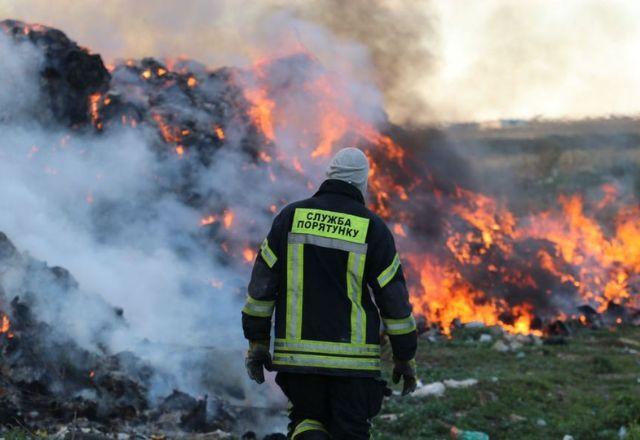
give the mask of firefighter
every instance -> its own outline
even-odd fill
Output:
[[[403,273],[392,235],[382,220],[364,206],[370,164],[364,153],[356,148],[345,148],[334,156],[327,172],[327,177],[313,197],[286,206],[277,216],[267,237],[262,243],[252,271],[247,300],[242,312],[243,331],[249,343],[246,365],[249,377],[259,383],[264,382],[264,369],[277,371],[276,381],[291,403],[288,438],[298,440],[321,439],[369,439],[370,420],[380,411],[384,394],[390,390],[380,378],[380,319],[391,342],[394,364],[392,377],[395,384],[403,377],[403,396],[416,389],[415,358],[417,333]],[[271,318],[275,311],[274,354],[270,355]]]

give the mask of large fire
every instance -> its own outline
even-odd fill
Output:
[[[313,188],[312,179],[336,150],[346,145],[362,146],[371,160],[370,183],[371,208],[391,224],[403,260],[415,312],[448,333],[453,322],[479,321],[488,325],[499,325],[514,333],[541,333],[541,321],[571,316],[579,302],[587,304],[602,312],[612,303],[636,307],[640,305],[633,284],[640,269],[640,227],[636,221],[640,208],[630,203],[621,204],[615,186],[604,186],[600,199],[586,201],[579,195],[561,195],[556,206],[523,214],[510,211],[509,203],[450,182],[446,189],[435,181],[418,148],[405,145],[360,116],[348,86],[340,77],[322,67],[316,59],[304,51],[285,57],[258,60],[252,68],[233,75],[242,86],[249,119],[265,143],[255,159],[266,165],[272,182],[279,180],[271,167],[275,164],[309,178],[307,186]],[[159,134],[178,157],[188,156],[189,149],[185,142],[191,131],[174,123],[171,114],[151,113]],[[164,67],[144,68],[139,75],[143,81],[167,80],[169,85],[182,82],[191,89],[199,87],[201,82],[179,63],[170,62]],[[202,217],[201,226],[218,225],[231,232],[243,221],[231,207]],[[224,239],[219,246],[237,261],[249,265],[253,259],[255,244],[239,239],[234,245]],[[95,127],[102,129],[100,109],[109,105],[108,99],[96,94],[89,98],[90,115]],[[221,126],[213,125],[210,133],[217,142],[226,142],[227,135]],[[438,236],[424,234],[425,227],[438,223]],[[279,207],[266,200],[265,211],[275,213]],[[440,215],[420,214],[426,205]],[[293,70],[303,73],[294,80],[286,75]]]
[[[614,231],[604,231],[601,223],[592,217],[613,205],[616,201],[616,189],[611,186],[602,187],[603,197],[590,209],[591,217],[585,211],[581,195],[560,196],[557,207],[521,217],[511,212],[504,203],[489,196],[458,187],[447,198],[437,197],[439,208],[445,212],[445,237],[430,244],[418,235],[419,224],[404,221],[413,207],[411,193],[419,193],[418,187],[429,187],[428,179],[422,179],[405,164],[411,153],[375,128],[359,119],[355,111],[342,100],[338,82],[327,73],[303,85],[317,112],[314,120],[298,120],[296,115],[287,113],[287,104],[278,101],[278,94],[272,93],[268,71],[273,62],[261,60],[255,67],[253,87],[246,89],[246,97],[253,106],[249,114],[268,140],[278,143],[291,129],[301,132],[298,154],[314,159],[327,157],[347,143],[367,146],[372,162],[370,184],[373,201],[371,208],[387,220],[395,222],[393,228],[407,271],[415,314],[424,315],[430,323],[438,323],[447,334],[453,321],[479,321],[488,325],[499,325],[514,333],[541,333],[538,313],[547,319],[566,316],[558,302],[552,310],[537,310],[535,298],[498,296],[492,291],[497,286],[503,289],[515,288],[548,297],[569,286],[577,291],[584,303],[593,305],[598,311],[604,311],[610,303],[639,306],[629,281],[640,270],[640,226],[637,222],[640,207],[628,206],[618,211],[614,219]],[[522,246],[530,240],[539,240],[548,246],[540,246],[527,262],[517,261],[514,248]],[[425,247],[416,251],[415,240]],[[399,184],[407,178],[412,179],[407,185]],[[475,280],[484,273],[483,283]]]

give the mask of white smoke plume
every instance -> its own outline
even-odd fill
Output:
[[[3,111],[0,171],[0,227],[20,249],[28,250],[33,257],[67,268],[79,282],[82,294],[104,299],[107,303],[124,309],[127,328],[104,337],[109,339],[111,351],[134,350],[145,340],[163,345],[222,347],[240,347],[239,311],[238,306],[246,269],[216,265],[216,250],[204,248],[190,236],[198,235],[201,214],[172,197],[158,194],[154,178],[163,171],[149,146],[146,133],[129,129],[115,130],[103,136],[45,128],[32,119],[31,115],[45,112],[38,100],[39,81],[38,57],[28,45],[17,46],[0,34],[0,56],[13,62],[0,66],[0,78],[14,77],[17,81],[3,81],[0,90],[0,107]],[[58,304],[55,298],[40,298],[34,309],[40,318],[72,335],[83,346],[90,349],[95,330],[106,320],[113,320],[113,313],[89,301],[79,301],[73,296],[73,303]],[[181,382],[173,384],[194,392],[197,388],[189,370],[173,371],[171,364],[159,364]],[[226,176],[212,174],[208,185],[217,185]],[[227,164],[231,169],[236,168],[241,158],[230,158]],[[179,246],[189,259],[175,251]]]
[[[79,283],[79,294],[62,297],[36,295],[33,309],[37,317],[55,326],[61,334],[69,335],[84,348],[98,351],[97,340],[113,353],[129,349],[154,366],[157,372],[150,398],[166,396],[175,387],[197,395],[215,392],[240,404],[244,402],[260,406],[283,400],[273,386],[258,388],[247,381],[242,364],[245,345],[239,319],[252,262],[242,263],[241,245],[256,245],[266,236],[273,215],[270,205],[282,207],[286,202],[308,196],[324,178],[327,155],[311,160],[308,151],[300,148],[318,133],[307,134],[306,120],[317,120],[320,109],[305,93],[304,83],[326,76],[338,92],[329,103],[375,126],[383,123],[382,96],[370,78],[362,74],[373,70],[366,47],[356,43],[339,41],[327,30],[285,12],[272,15],[260,38],[267,54],[276,55],[291,39],[291,28],[305,34],[305,56],[273,64],[267,78],[246,75],[246,87],[262,82],[272,90],[271,98],[279,102],[280,116],[295,115],[295,121],[276,125],[277,137],[269,153],[285,164],[297,163],[298,171],[275,168],[288,175],[273,175],[273,169],[258,166],[240,144],[245,126],[228,121],[224,146],[212,154],[210,166],[205,167],[193,157],[161,158],[154,147],[159,135],[148,127],[111,126],[101,133],[63,128],[52,121],[40,93],[42,54],[28,43],[17,44],[0,33],[0,57],[8,61],[0,64],[0,180],[0,228],[20,250],[27,250],[34,258],[68,269]],[[188,167],[194,191],[217,200],[216,212],[233,212],[231,232],[219,229],[217,241],[229,242],[234,259],[212,245],[200,221],[206,213],[184,202],[179,193]],[[170,104],[181,114],[190,114],[195,121],[202,116],[178,99]],[[112,325],[115,318],[112,307],[123,308],[125,325]],[[312,57],[332,53],[330,65],[309,61]]]

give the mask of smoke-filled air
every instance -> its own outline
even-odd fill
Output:
[[[640,322],[640,247],[637,116],[640,112],[639,28],[640,8],[633,1],[519,1],[453,2],[444,0],[308,1],[279,0],[89,1],[0,0],[0,123],[0,425],[38,421],[47,428],[78,419],[133,426],[142,420],[151,432],[242,432],[253,429],[261,435],[286,430],[286,400],[270,377],[262,388],[246,379],[243,356],[247,348],[240,321],[251,269],[275,215],[287,204],[313,194],[324,179],[329,159],[344,146],[361,147],[371,164],[366,205],[387,223],[398,247],[418,329],[430,342],[455,340],[455,332],[469,324],[531,341],[568,336],[572,328],[604,322],[613,326]],[[446,433],[455,422],[445,417]]]

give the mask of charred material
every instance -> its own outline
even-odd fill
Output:
[[[178,432],[211,432],[223,428],[228,431],[234,428],[234,416],[224,409],[224,403],[215,399],[212,405],[207,397],[197,399],[177,390],[153,409],[147,392],[154,373],[152,367],[130,352],[111,353],[87,351],[52,325],[38,320],[31,310],[44,295],[78,295],[78,284],[69,272],[59,267],[51,267],[19,252],[5,234],[0,233],[0,331],[0,427],[29,426],[35,429],[53,430],[60,424],[81,424],[108,432],[114,426],[136,427],[144,423],[144,430]],[[37,287],[33,280],[47,280],[47,292],[33,290]],[[122,314],[104,304],[116,320],[126,325]],[[10,293],[22,292],[23,296],[6,297]]]
[[[92,95],[106,91],[109,87],[110,75],[104,65],[100,56],[80,47],[59,30],[40,25],[32,25],[14,20],[0,21],[0,29],[11,36],[19,43],[30,43],[42,49],[44,55],[40,71],[42,79],[42,90],[54,118],[60,123],[67,125],[84,124],[90,120],[89,103]]]
[[[241,239],[229,232],[235,220],[223,189],[201,184],[202,171],[218,171],[218,154],[241,156],[242,167],[231,172],[257,171],[249,186],[257,187],[284,178],[287,186],[294,180],[302,189],[310,180],[299,163],[286,164],[277,156],[278,128],[296,141],[288,148],[310,157],[328,157],[335,143],[362,146],[372,159],[371,195],[373,208],[390,224],[398,241],[421,332],[431,339],[469,328],[470,322],[503,328],[510,332],[547,336],[549,342],[563,342],[579,327],[640,323],[637,298],[640,284],[633,265],[620,260],[626,235],[613,236],[619,230],[633,238],[638,211],[632,207],[613,217],[604,206],[616,197],[610,189],[601,199],[563,198],[560,210],[537,212],[520,201],[498,200],[482,193],[470,166],[457,153],[442,131],[390,128],[386,134],[356,116],[335,110],[335,91],[321,64],[307,52],[262,63],[255,72],[226,68],[211,70],[194,61],[122,60],[107,69],[99,56],[90,53],[53,28],[6,20],[0,26],[18,45],[31,45],[42,52],[40,71],[43,116],[52,115],[54,123],[87,136],[103,136],[117,129],[143,135],[155,155],[157,175],[139,177],[150,180],[153,197],[173,196],[203,217],[197,238],[204,245],[221,249],[225,266],[238,260],[253,261],[257,244],[245,238],[255,235],[256,223],[246,224]],[[91,305],[111,317],[92,331],[90,345],[101,349],[90,351],[78,345],[63,330],[64,319],[38,320],[40,307],[51,297],[69,300],[80,298],[78,281],[64,268],[51,267],[22,253],[0,232],[0,424],[47,424],[82,419],[85,424],[133,426],[139,422],[168,432],[230,430],[243,411],[233,410],[215,394],[198,399],[178,390],[159,402],[148,397],[155,370],[132,353],[109,353],[105,337],[110,331],[128,326],[125,310],[97,301]],[[104,199],[93,202],[90,214],[97,241],[104,240],[118,228],[111,219],[129,217],[128,201]],[[262,206],[247,216],[272,218],[289,194],[284,189],[260,201]],[[287,107],[293,96],[321,105],[312,108],[312,119],[298,118],[296,106]],[[211,378],[212,389],[242,401],[242,389]],[[188,250],[180,248],[180,255],[189,259]],[[384,125],[384,114],[372,118]],[[338,130],[322,137],[325,128]]]

